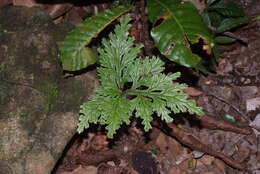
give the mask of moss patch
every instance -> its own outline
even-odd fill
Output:
[[[59,96],[60,90],[59,92],[59,87],[54,83],[48,83],[41,91],[43,92],[45,101],[43,106],[44,110],[49,111],[54,107],[57,102]]]

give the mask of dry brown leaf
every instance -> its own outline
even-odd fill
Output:
[[[12,3],[12,0],[1,0],[0,3],[0,8],[4,6]]]
[[[83,21],[83,20],[80,15],[78,11],[80,11],[75,7],[71,9],[66,15],[65,20],[74,25],[76,25]]]
[[[27,7],[40,6],[40,4],[35,2],[34,0],[13,0],[13,5],[18,6],[26,6]]]
[[[107,144],[108,146],[108,141],[107,136],[103,135],[98,135],[94,136],[91,142],[91,146],[94,150],[101,151],[99,150],[104,150],[108,149]]]
[[[98,171],[96,167],[94,166],[82,166],[80,165],[79,167],[70,172],[66,171],[59,174],[97,174],[97,170]]]
[[[181,169],[177,167],[173,167],[175,168],[170,169],[169,174],[182,174],[181,171]]]
[[[56,18],[60,17],[67,12],[73,7],[73,4],[65,3],[61,3],[63,4],[46,4],[44,7],[44,8],[47,12],[53,19],[58,19]]]
[[[260,107],[260,97],[256,97],[258,98],[253,98],[246,100],[246,104],[247,112],[256,110],[256,109]]]
[[[222,59],[219,61],[217,73],[221,75],[224,75],[228,73],[233,71],[233,66],[228,59]]]
[[[194,97],[196,96],[200,96],[203,92],[197,89],[192,87],[189,87],[185,89],[184,88],[184,92],[191,96],[195,96]]]
[[[193,167],[194,159],[193,158],[189,158],[183,161],[178,165],[180,169],[185,170],[186,170],[191,167]]]
[[[156,144],[160,151],[168,156],[173,160],[177,160],[177,157],[182,153],[183,149],[183,148],[179,142],[178,142],[174,139],[170,137],[165,135],[164,133],[160,133],[157,139],[156,140]]]
[[[203,174],[217,174],[214,172],[206,172],[204,173],[200,173]]]
[[[197,166],[204,165],[211,165],[215,159],[214,157],[208,155],[204,155],[202,158],[198,159],[196,164]]]
[[[216,169],[213,171],[217,170],[215,171],[218,171],[219,174],[225,174],[226,172],[225,173],[226,167],[226,166],[224,162],[219,159],[215,159],[213,162],[214,165]]]

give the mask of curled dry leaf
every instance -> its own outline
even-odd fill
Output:
[[[246,104],[247,112],[256,110],[256,109],[260,107],[260,97],[256,97],[258,98],[253,98],[246,100]]]
[[[233,66],[228,59],[221,59],[218,65],[218,74],[223,75],[227,74],[228,73],[233,71]]]
[[[187,87],[189,88],[184,89],[184,92],[188,94],[190,96],[197,97],[195,96],[200,96],[203,92],[197,89],[192,87]]]
[[[97,168],[94,166],[81,166],[80,164],[80,166],[72,171],[68,172],[69,171],[66,171],[59,174],[97,174]]]
[[[181,174],[182,173],[181,169],[177,167],[172,167],[174,168],[170,169],[169,174]]]
[[[40,6],[40,4],[33,0],[13,0],[13,5],[18,6],[26,6],[27,7]]]
[[[58,18],[59,17],[69,11],[73,6],[72,4],[67,3],[63,3],[61,4],[55,4],[49,5],[45,5],[44,8],[50,16],[54,19]]]

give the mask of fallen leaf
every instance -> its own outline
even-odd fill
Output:
[[[80,165],[79,167],[75,169],[71,172],[64,172],[60,174],[97,174],[97,170],[98,171],[96,167],[94,166],[82,166]]]
[[[107,136],[103,135],[97,135],[95,136],[94,136],[91,142],[91,147],[95,150],[99,151],[101,150],[105,150],[109,148],[107,147],[108,143]]]
[[[192,151],[192,153],[195,159],[201,158],[205,153],[204,152],[196,151]]]
[[[182,155],[183,148],[179,142],[178,142],[174,139],[170,137],[165,135],[164,133],[160,133],[157,139],[156,140],[156,145],[161,153],[167,154],[172,160],[176,160],[181,153]]]
[[[37,3],[33,0],[13,0],[13,5],[16,6],[25,6],[28,7],[39,6],[41,5]]]
[[[185,89],[184,88],[184,92],[191,96],[195,96],[194,97],[196,96],[200,96],[203,92],[197,89],[192,87],[189,87]]]
[[[246,100],[246,104],[247,112],[250,111],[256,110],[260,105],[260,97],[256,97],[258,98],[254,98]]]
[[[219,159],[215,159],[213,162],[215,167],[217,168],[219,174],[225,174],[226,172],[225,173],[226,167],[226,166],[224,162]]]
[[[197,160],[197,164],[196,165],[198,166],[203,165],[207,165],[205,166],[210,165],[211,165],[215,159],[214,157],[208,155],[204,155],[203,157]]]
[[[218,71],[217,69],[218,73],[218,74],[223,75],[227,74],[228,73],[233,71],[233,66],[228,59],[221,59],[218,65]]]
[[[177,167],[173,167],[175,168],[170,169],[169,174],[182,174],[181,171],[181,169]]]
[[[185,170],[191,167],[193,167],[193,162],[194,164],[193,158],[189,158],[183,161],[178,165],[180,169]]]
[[[0,3],[0,8],[4,6],[12,3],[12,0],[1,0]]]
[[[203,174],[217,174],[214,172],[206,172],[204,173],[200,173]]]

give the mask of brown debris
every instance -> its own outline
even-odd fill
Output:
[[[189,95],[190,96],[194,97],[202,95],[204,93],[202,91],[192,87],[189,87],[183,90],[183,91]]]
[[[0,3],[0,8],[5,6],[8,5],[12,4],[12,0],[1,0]]]
[[[195,150],[206,153],[212,156],[222,159],[224,162],[233,167],[241,170],[245,169],[245,167],[244,165],[237,162],[232,159],[224,154],[220,152],[218,152],[214,150],[207,145],[205,144],[195,137],[190,133],[185,130],[178,127],[174,124],[169,124],[167,125],[171,128],[171,132],[167,131],[167,134],[171,136],[176,138],[178,141],[194,150]],[[162,129],[156,125],[153,126],[160,128],[158,129]],[[165,130],[161,130],[164,131],[165,133]]]
[[[204,116],[197,116],[196,118],[201,121],[201,125],[206,128],[214,130],[220,130],[229,131],[241,134],[250,135],[252,133],[252,129],[248,126],[240,126],[232,124],[229,123],[223,120],[217,119],[216,117],[207,115],[202,115]]]
[[[87,152],[82,154],[79,156],[77,162],[78,160],[80,164],[88,166],[86,165],[97,165],[103,162],[109,161],[115,159],[117,157],[117,153],[113,150],[108,150],[106,151],[102,151],[91,153]]]

